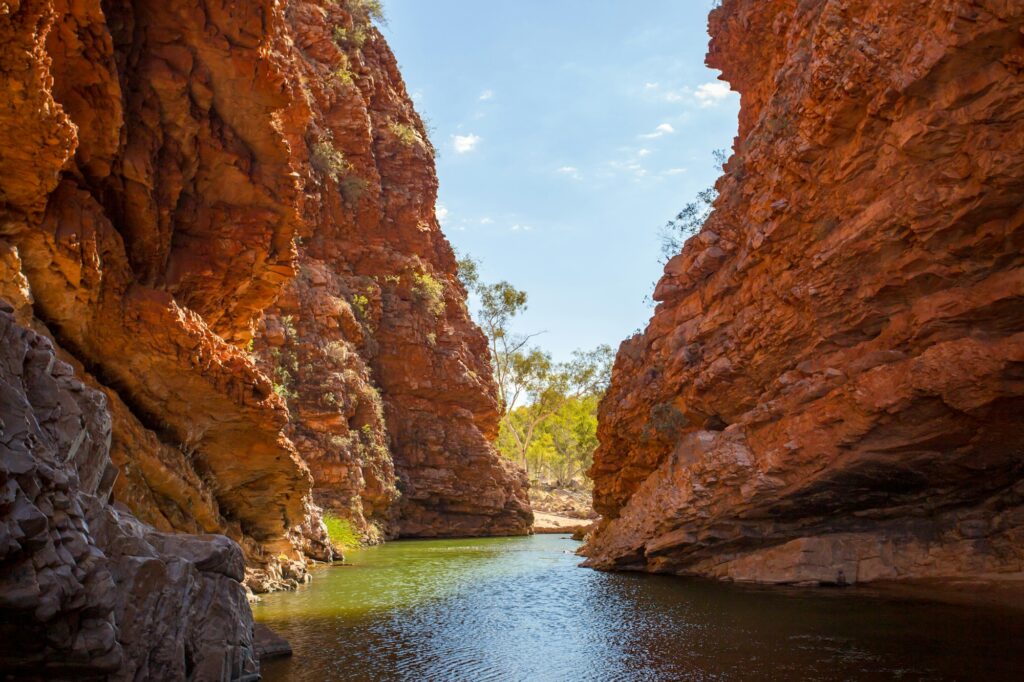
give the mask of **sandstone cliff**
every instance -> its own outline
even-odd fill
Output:
[[[241,549],[224,536],[161,533],[137,521],[124,507],[110,505],[109,498],[117,472],[110,459],[111,421],[104,395],[76,379],[71,366],[57,359],[50,340],[15,324],[12,307],[0,300],[0,668],[7,677],[41,679],[189,679],[210,680],[241,679],[256,674],[252,618],[242,583],[244,567]]]
[[[523,534],[532,526],[524,475],[497,455],[491,444],[497,433],[497,400],[484,337],[469,317],[451,249],[441,232],[434,212],[437,184],[428,132],[410,102],[392,54],[376,29],[364,29],[360,17],[331,4],[295,3],[289,15],[296,48],[305,59],[297,62],[314,120],[307,134],[311,172],[303,178],[305,192],[318,198],[304,205],[296,276],[264,318],[255,346],[262,365],[288,403],[292,417],[289,433],[313,471],[316,502],[355,523],[369,537]]]
[[[1019,576],[1024,569],[1024,111],[1024,5],[1008,0],[879,3],[863,0],[726,0],[711,15],[710,63],[743,95],[739,135],[711,219],[668,265],[654,295],[660,303],[646,331],[621,345],[609,394],[601,406],[600,446],[594,462],[595,506],[606,519],[589,546],[589,565],[770,582],[841,582],[956,576]]]
[[[369,536],[526,533],[531,520],[521,474],[502,462],[488,441],[496,430],[494,389],[482,336],[468,318],[450,249],[433,214],[436,186],[431,148],[386,45],[362,2],[156,2],[25,0],[0,5],[0,296],[12,302],[21,323],[48,337],[82,380],[105,393],[112,422],[113,497],[160,531],[226,534],[242,546],[257,590],[301,578],[305,559],[331,557],[315,499],[354,520]]]

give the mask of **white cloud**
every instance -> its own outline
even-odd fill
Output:
[[[706,108],[715,106],[725,100],[731,93],[729,86],[725,83],[719,82],[710,82],[700,85],[695,91],[694,96],[701,107]]]
[[[442,204],[437,204],[436,209],[436,215],[439,223],[444,223],[447,218],[449,214],[449,210]]]
[[[656,139],[668,134],[676,133],[674,127],[668,123],[662,123],[656,127],[654,131],[650,133],[640,135],[640,139]]]
[[[644,84],[644,88],[647,90],[653,90],[658,89],[660,85],[659,84],[658,82],[648,82]]]
[[[494,98],[495,94],[492,90],[488,89],[482,92],[479,96],[479,101],[486,101],[490,100]]]
[[[484,217],[479,221],[481,225],[489,225],[494,223],[493,219],[489,217]]]
[[[665,175],[673,176],[674,175],[679,175],[687,172],[687,169],[683,168],[671,168],[664,171]]]
[[[647,156],[651,154],[651,150],[645,148],[641,148],[641,149],[637,151],[637,157],[642,158]]]
[[[574,179],[580,179],[580,174],[578,168],[569,165],[558,168],[557,172],[561,174],[565,175]]]
[[[533,226],[517,224],[511,225],[511,231],[519,232],[520,231],[531,231]]]
[[[478,136],[472,133],[467,135],[453,135],[453,145],[456,153],[463,154],[467,153],[473,150],[482,139]]]

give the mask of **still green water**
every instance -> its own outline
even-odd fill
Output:
[[[874,597],[852,590],[759,589],[665,576],[602,573],[578,568],[577,543],[555,535],[518,538],[398,542],[350,553],[348,566],[319,568],[311,585],[296,592],[268,595],[254,608],[255,616],[287,637],[295,651],[293,658],[264,664],[264,680],[570,681],[769,680],[1024,680],[1024,615],[1015,612]]]

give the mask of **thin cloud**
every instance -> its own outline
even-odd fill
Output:
[[[482,138],[472,133],[467,135],[452,135],[454,149],[456,153],[463,154],[471,152],[478,145]]]
[[[557,172],[563,175],[565,175],[574,179],[580,179],[580,174],[578,168],[571,166],[563,166],[558,168]]]
[[[523,232],[532,231],[532,226],[519,224],[513,224],[510,229],[514,232]]]
[[[672,134],[676,132],[673,126],[668,123],[663,123],[658,125],[653,132],[638,136],[642,139],[656,139],[664,136],[665,135]]]
[[[671,168],[664,171],[663,174],[670,176],[679,175],[687,172],[687,168]]]
[[[700,85],[695,91],[694,96],[698,103],[703,108],[707,108],[716,106],[727,99],[731,93],[729,86],[725,83],[719,82],[711,82]]]
[[[652,153],[650,149],[644,148],[642,148],[637,151],[637,155],[640,159],[641,158],[648,156]]]
[[[489,217],[484,217],[479,221],[481,225],[489,225],[494,223],[493,219]]]
[[[493,90],[487,89],[482,92],[479,96],[479,101],[488,101],[494,98],[495,94]]]
[[[436,209],[436,216],[439,222],[440,223],[444,223],[449,215],[449,211],[445,205],[441,204],[437,204]]]

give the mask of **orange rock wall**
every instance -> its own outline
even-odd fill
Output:
[[[1020,574],[1024,561],[1024,254],[1024,5],[1008,0],[921,2],[726,0],[711,14],[709,63],[742,94],[740,130],[711,219],[668,265],[654,295],[660,303],[646,331],[622,343],[610,390],[600,409],[600,444],[593,467],[595,507],[606,519],[588,548],[590,565],[770,582],[853,582],[883,579]]]
[[[494,390],[482,336],[467,316],[450,249],[433,215],[437,181],[422,126],[405,92],[394,58],[368,19],[335,2],[178,3],[105,1],[25,0],[4,5],[0,36],[0,294],[14,307],[20,322],[51,336],[82,378],[106,393],[113,420],[111,456],[120,471],[113,494],[159,530],[226,533],[242,545],[250,565],[267,569],[256,582],[263,588],[296,572],[303,558],[331,556],[313,495],[378,535],[527,532],[530,517],[520,474],[503,464],[488,441],[495,429]],[[440,286],[443,310],[412,284],[426,274]],[[283,391],[277,373],[287,352],[293,387]],[[357,291],[374,296],[357,319],[350,304]],[[285,315],[297,337],[274,337]]]
[[[336,36],[337,28],[354,33],[361,19],[332,4],[294,3],[289,15],[314,116],[306,141],[313,154],[305,191],[320,198],[306,204],[297,275],[265,317],[256,347],[266,372],[275,379],[292,412],[290,433],[314,473],[316,501],[354,523],[371,538],[527,533],[531,525],[524,475],[499,457],[491,444],[497,432],[497,400],[484,337],[468,315],[451,248],[440,230],[435,214],[437,182],[428,134],[407,94],[394,57],[379,33],[371,29],[362,43]],[[332,177],[322,157],[325,143],[341,155],[348,166]]]

